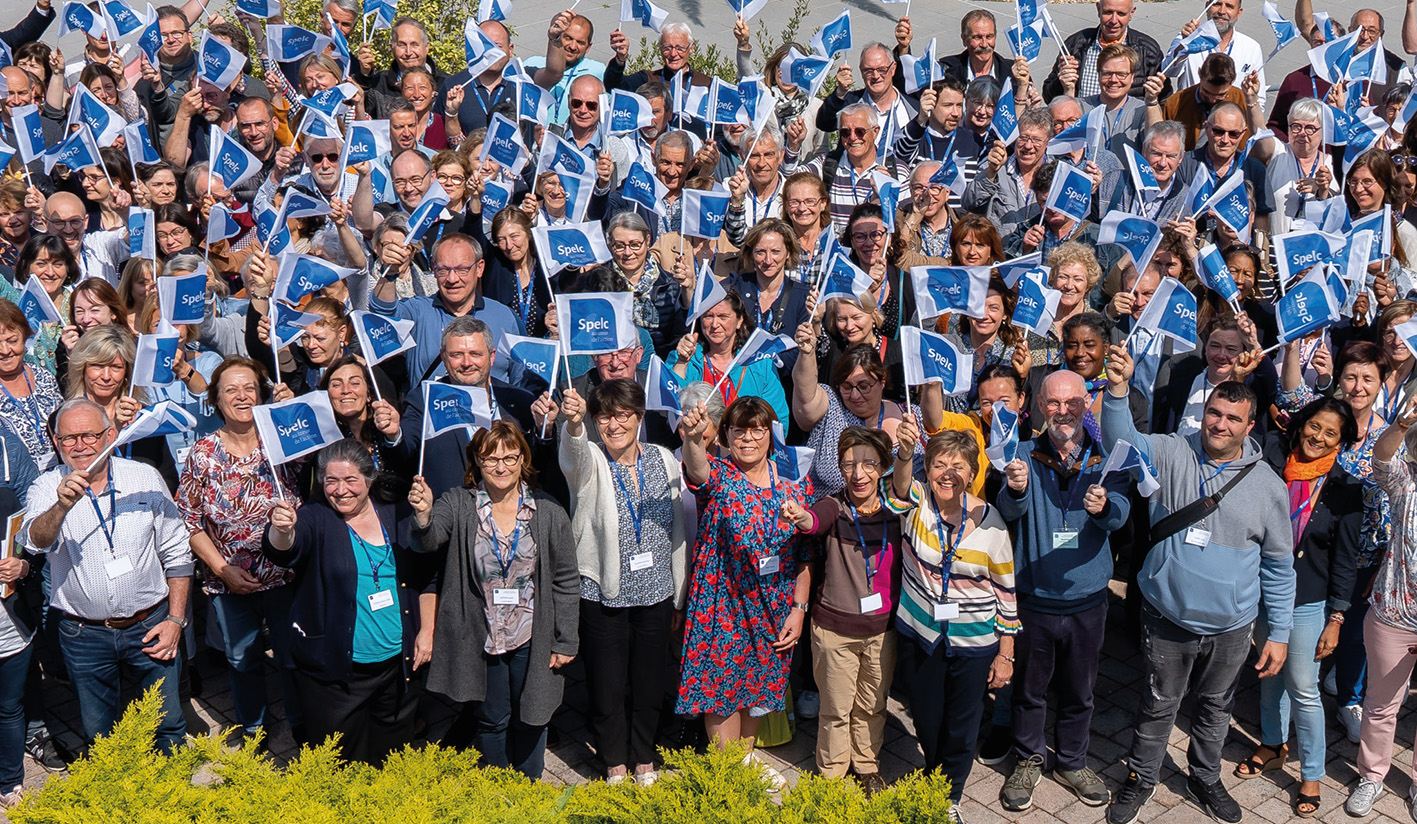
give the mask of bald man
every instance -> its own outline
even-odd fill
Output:
[[[45,204],[44,213],[46,230],[60,238],[79,262],[78,280],[99,276],[115,287],[119,284],[119,266],[128,256],[127,229],[88,231],[89,221],[84,204],[79,197],[68,192],[59,192],[50,196]]]
[[[615,167],[611,182],[611,189],[618,189],[631,160],[626,141],[614,139],[600,131],[602,95],[606,92],[601,80],[589,75],[582,75],[571,82],[567,100],[571,115],[564,127],[553,127],[554,131],[573,143],[593,159],[597,159],[602,152],[608,153]]]

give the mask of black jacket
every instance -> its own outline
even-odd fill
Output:
[[[946,76],[953,77],[966,84],[970,82],[969,54],[966,50],[957,54],[941,57],[938,61],[944,69]],[[1007,82],[1012,82],[1012,61],[1001,53],[996,51],[991,67],[990,76],[1001,85]]]
[[[1295,546],[1294,565],[1296,576],[1296,605],[1325,601],[1330,612],[1346,612],[1361,594],[1354,592],[1357,575],[1356,551],[1359,545],[1363,513],[1363,485],[1336,463],[1326,477],[1307,523]],[[1289,450],[1285,433],[1274,431],[1266,438],[1263,457],[1282,478]],[[1302,650],[1295,654],[1313,654]]]
[[[1147,78],[1161,71],[1164,56],[1160,46],[1153,38],[1139,31],[1133,26],[1129,26],[1124,39],[1124,44],[1138,53],[1140,64],[1133,78],[1131,97],[1143,98],[1143,87]],[[1065,38],[1064,47],[1067,53],[1081,62],[1089,47],[1097,40],[1099,27],[1090,27],[1079,31]],[[1057,75],[1057,63],[1044,83],[1041,92],[1046,101],[1065,93]],[[1163,100],[1171,93],[1171,83],[1168,77],[1161,96]]]
[[[1198,354],[1192,353],[1187,355],[1168,359],[1159,368],[1154,387],[1152,409],[1152,427],[1150,431],[1154,433],[1173,433],[1184,414],[1191,387],[1195,380],[1206,368],[1204,358]],[[1258,399],[1253,436],[1262,443],[1264,433],[1268,431],[1269,409],[1274,402],[1278,389],[1278,374],[1271,360],[1267,358],[1244,381],[1255,393]]]

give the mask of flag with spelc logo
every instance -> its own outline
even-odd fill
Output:
[[[285,401],[253,407],[252,414],[262,444],[272,465],[278,465],[297,459],[338,441],[343,437],[330,403],[328,393],[320,389]]]

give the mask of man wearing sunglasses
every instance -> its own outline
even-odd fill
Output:
[[[1240,87],[1235,86],[1235,63],[1227,55],[1216,53],[1209,56],[1201,66],[1198,83],[1184,88],[1167,98],[1163,105],[1159,100],[1161,85],[1156,78],[1148,78],[1145,84],[1146,122],[1148,126],[1164,120],[1174,120],[1185,126],[1187,134],[1186,149],[1190,150],[1205,142],[1208,136],[1204,127],[1208,117],[1217,106],[1227,102],[1240,107],[1243,113],[1247,106],[1247,97]],[[1263,110],[1258,109],[1255,131],[1263,127]]]
[[[1180,179],[1189,183],[1201,169],[1208,170],[1218,186],[1234,174],[1242,174],[1253,194],[1255,205],[1252,231],[1269,233],[1269,216],[1275,209],[1274,191],[1267,185],[1265,161],[1268,157],[1268,141],[1260,141],[1252,151],[1244,152],[1249,133],[1257,127],[1257,120],[1253,115],[1247,125],[1245,112],[1234,103],[1224,102],[1214,108],[1205,122],[1206,143],[1188,153],[1178,171]]]
[[[582,75],[571,82],[568,96],[570,116],[565,126],[551,126],[552,130],[571,142],[584,153],[597,161],[602,153],[608,154],[614,166],[611,182],[611,189],[618,188],[629,165],[630,160],[629,149],[624,141],[613,139],[601,131],[601,101],[606,89],[599,78],[589,75]]]
[[[825,134],[836,131],[839,114],[852,105],[859,103],[867,104],[876,112],[879,129],[876,136],[878,153],[884,155],[891,152],[896,139],[904,133],[906,125],[918,116],[919,105],[917,100],[905,95],[895,84],[898,73],[896,59],[890,49],[882,43],[871,43],[862,48],[859,64],[864,88],[852,91],[852,73],[849,64],[843,63],[838,70],[836,92],[824,99],[817,113],[815,123],[817,129]],[[909,41],[905,40],[905,47],[908,52]]]
[[[878,153],[877,138],[881,127],[879,117],[874,107],[865,102],[855,102],[841,110],[838,119],[842,152],[832,174],[823,174],[829,160],[825,157],[817,157],[806,168],[825,178],[829,191],[832,222],[836,232],[843,232],[854,207],[876,195],[871,172],[879,171],[895,179],[900,179],[895,158],[884,158]]]

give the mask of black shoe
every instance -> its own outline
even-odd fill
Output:
[[[1135,821],[1142,807],[1153,798],[1155,790],[1154,786],[1142,786],[1139,777],[1133,772],[1129,772],[1126,783],[1113,796],[1110,804],[1107,809],[1106,820],[1109,824],[1130,824]]]
[[[55,743],[46,729],[41,729],[27,738],[25,745],[25,751],[33,760],[48,772],[54,772],[66,769],[67,764],[60,754]]]
[[[1008,726],[991,726],[991,730],[980,748],[977,759],[981,764],[990,766],[999,764],[1009,760],[1013,753],[1013,742],[1011,730]]]
[[[1238,824],[1242,819],[1242,811],[1240,806],[1231,796],[1219,780],[1207,785],[1193,775],[1187,779],[1187,796],[1199,806],[1213,819],[1224,824]]]

